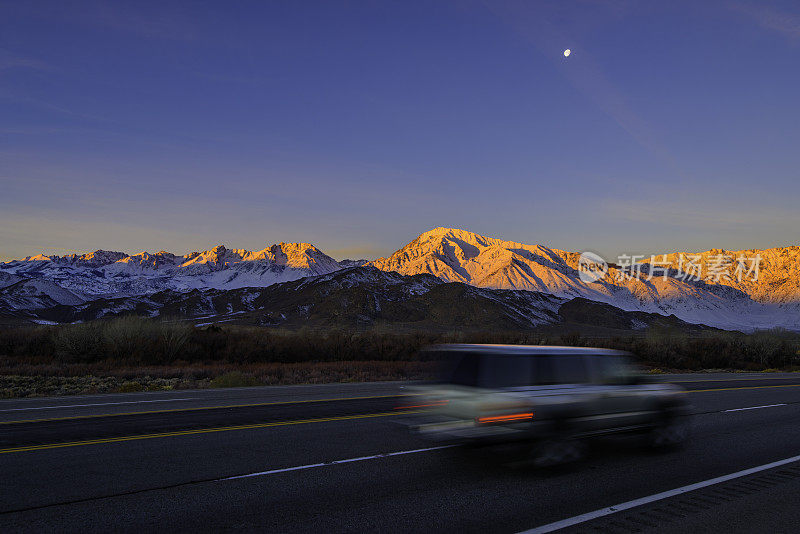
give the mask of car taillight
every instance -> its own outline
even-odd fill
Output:
[[[500,423],[522,421],[532,419],[534,415],[533,412],[526,412],[524,413],[519,413],[499,415],[478,417],[474,420],[479,424]]]

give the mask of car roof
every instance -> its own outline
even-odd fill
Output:
[[[473,352],[491,355],[506,355],[510,354],[535,356],[540,355],[605,355],[612,356],[631,355],[628,352],[610,349],[587,347],[532,345],[474,344],[442,344],[429,347],[425,350],[433,351],[460,352]]]

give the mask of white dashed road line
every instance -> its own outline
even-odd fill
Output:
[[[784,406],[788,405],[786,403],[783,403],[779,404],[766,405],[750,407],[731,409],[723,410],[723,412],[731,412],[751,410],[758,409],[774,407]]]
[[[410,450],[393,452],[347,459],[311,464],[271,470],[235,476],[218,479],[218,481],[222,481],[270,475],[292,471],[304,470],[335,465],[396,456],[426,452],[454,447],[455,445],[440,446]]]

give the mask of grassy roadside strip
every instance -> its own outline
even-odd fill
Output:
[[[324,362],[229,364],[214,363],[205,365],[117,367],[94,364],[49,365],[29,365],[0,368],[0,399],[51,396],[60,396],[149,391],[165,391],[255,386],[390,381],[409,381],[430,379],[435,373],[437,362],[401,361],[355,361],[351,362]],[[673,373],[677,371],[652,368],[646,371],[655,375]],[[741,370],[709,369],[704,372],[742,372]],[[765,377],[778,369],[761,371]]]
[[[29,365],[6,368],[0,367],[0,398],[12,398],[148,391],[161,391],[269,385],[283,385],[406,380],[420,380],[430,377],[437,362],[393,361],[354,361],[349,362],[256,363],[252,364],[218,364],[177,366],[107,367],[100,365]]]

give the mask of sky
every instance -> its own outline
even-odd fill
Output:
[[[310,242],[337,259],[386,256],[434,226],[456,227],[504,239],[574,251],[592,250],[606,256],[720,249],[736,250],[800,244],[800,6],[796,2],[650,1],[381,1],[258,1],[224,2],[0,2],[0,262],[40,253],[65,254],[99,249],[138,252],[207,250],[215,244],[258,250],[277,242]]]

